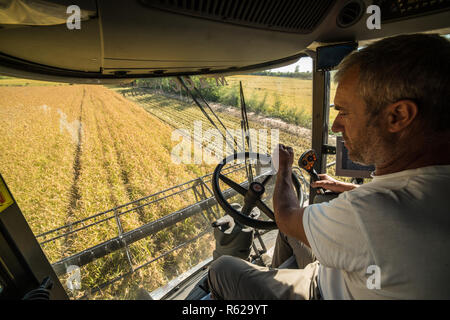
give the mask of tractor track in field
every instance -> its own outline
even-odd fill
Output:
[[[83,141],[82,138],[83,134],[82,123],[83,105],[85,98],[86,93],[86,89],[83,87],[83,93],[80,104],[80,114],[78,119],[80,124],[78,130],[78,142],[75,149],[75,155],[73,165],[73,171],[74,173],[72,185],[70,191],[70,197],[69,204],[67,209],[67,213],[66,224],[70,225],[75,217],[74,211],[77,207],[78,202],[81,198],[79,186],[79,180],[81,172],[81,167],[82,145]],[[68,234],[64,237],[61,256],[64,257],[70,252],[68,252],[72,245],[74,235]],[[69,226],[69,231],[71,231],[73,227]]]

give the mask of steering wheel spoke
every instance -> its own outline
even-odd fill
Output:
[[[275,221],[275,217],[272,210],[261,200],[257,200],[256,203],[256,207],[257,207],[263,212],[271,219]]]
[[[264,178],[263,182],[262,180],[262,185],[265,186],[266,186],[267,182],[271,179],[273,175],[269,174]]]
[[[230,179],[224,175],[220,174],[219,173],[219,178],[230,187],[236,191],[240,194],[244,196],[246,195],[247,191],[247,189],[246,189],[239,184]]]

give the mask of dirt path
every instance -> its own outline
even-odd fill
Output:
[[[265,117],[267,116],[257,114],[253,112],[248,112],[247,115],[250,121],[253,121],[272,128],[277,128],[287,132],[307,139],[311,139],[312,135],[311,129],[306,128],[298,126],[299,125],[290,124],[280,119]],[[241,117],[241,112],[237,109],[232,107],[210,102],[209,104],[214,111],[223,112],[232,115],[236,117]],[[336,145],[336,137],[330,134],[328,143],[332,145]]]

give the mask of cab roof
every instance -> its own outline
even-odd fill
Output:
[[[352,41],[361,44],[397,34],[423,32],[450,33],[450,0],[444,0],[282,0],[135,0],[131,1],[109,0],[9,0],[0,5],[0,74],[33,79],[80,83],[112,83],[137,78],[208,74],[223,75],[268,69],[290,64],[314,51],[317,46]],[[373,5],[380,7],[381,19],[380,29],[370,29],[367,24],[373,14]],[[80,17],[77,29],[75,17]]]

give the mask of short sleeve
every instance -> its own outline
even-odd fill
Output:
[[[351,272],[360,270],[367,267],[370,263],[371,259],[366,240],[357,223],[347,191],[338,197],[329,202],[316,204],[313,204],[305,208],[303,219],[303,224],[306,236],[313,252],[321,264],[327,267],[339,269]]]

